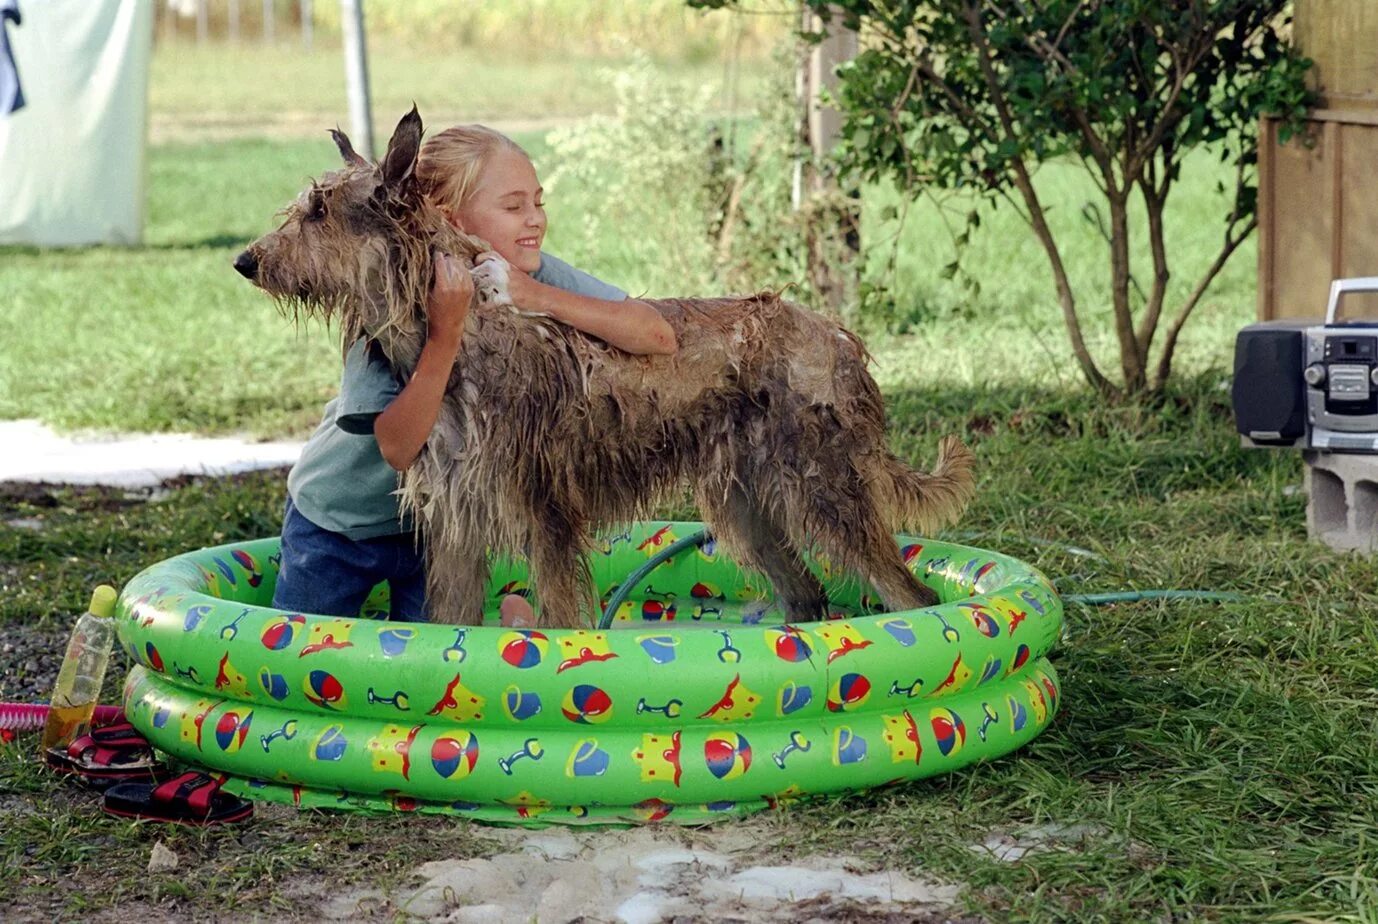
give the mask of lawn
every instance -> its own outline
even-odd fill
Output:
[[[151,152],[146,246],[130,249],[93,248],[65,251],[0,247],[0,418],[36,417],[60,427],[152,431],[246,432],[265,438],[307,433],[338,383],[338,343],[319,324],[296,328],[277,313],[271,301],[233,272],[230,264],[243,245],[274,226],[274,215],[312,178],[336,167],[338,156],[324,138],[282,140],[244,138],[202,143],[168,142]],[[939,381],[967,385],[1026,382],[1078,387],[1043,253],[1013,214],[991,209],[963,262],[984,283],[977,299],[940,274],[953,255],[940,210],[920,202],[903,223],[875,221],[875,248],[898,247],[893,285],[902,337],[875,331],[869,343],[878,360],[877,375],[885,385]],[[605,222],[588,236],[580,216],[605,208],[597,180],[561,184],[553,191],[547,249],[635,293],[651,295],[718,294],[691,290],[667,267],[645,261],[638,237]],[[1083,299],[1089,340],[1105,360],[1114,355],[1108,310],[1096,304],[1106,291],[1100,246],[1079,212],[1090,193],[1086,180],[1071,167],[1052,165],[1040,177]],[[1253,313],[1252,241],[1233,258],[1182,337],[1181,366],[1190,373],[1225,367],[1235,330]],[[1172,292],[1186,292],[1218,237],[1217,164],[1203,153],[1198,171],[1184,177],[1170,221],[1173,250],[1182,255]],[[515,133],[541,168],[556,162],[543,131]],[[897,198],[893,191],[877,187],[866,192],[867,209],[877,215]],[[784,287],[795,279],[760,278],[760,287]]]
[[[1299,456],[1239,449],[1230,416],[1227,369],[1233,332],[1253,315],[1254,249],[1242,248],[1188,330],[1178,380],[1160,402],[1109,405],[1086,392],[1071,366],[1042,256],[1011,214],[990,211],[965,261],[983,285],[975,300],[938,272],[952,258],[937,210],[918,206],[901,231],[896,290],[902,333],[870,332],[897,452],[914,461],[929,461],[940,434],[961,434],[980,458],[980,494],[951,536],[1033,561],[1066,593],[1157,588],[1227,590],[1249,597],[1242,603],[1160,602],[1094,608],[1069,603],[1066,637],[1053,658],[1064,683],[1061,715],[1043,736],[1012,757],[935,780],[793,806],[751,823],[765,861],[849,854],[871,867],[912,870],[963,886],[954,914],[990,921],[1378,920],[1378,632],[1368,615],[1378,604],[1378,565],[1307,542]],[[148,244],[135,250],[0,251],[0,417],[34,416],[64,427],[302,434],[337,385],[338,344],[314,326],[296,332],[228,264],[309,177],[332,167],[335,154],[324,137],[199,139],[190,135],[151,150]],[[208,918],[312,913],[323,891],[371,886],[396,895],[423,861],[492,853],[490,831],[457,820],[413,817],[372,818],[267,810],[253,826],[202,831],[141,827],[100,815],[95,796],[57,782],[32,761],[33,735],[0,750],[0,906],[32,919]],[[283,498],[283,472],[179,483],[153,494],[0,486],[0,699],[32,698],[50,678],[71,619],[97,581],[123,582],[149,563],[190,548],[275,533]],[[676,280],[636,260],[617,234],[590,240],[578,216],[601,206],[598,183],[557,190],[549,248],[637,292],[676,294]],[[1041,173],[1100,347],[1107,343],[1102,244],[1080,212],[1088,192],[1070,167]],[[1181,292],[1217,236],[1214,161],[1193,160],[1169,218]],[[1011,863],[976,848],[1005,836],[1044,844]],[[184,860],[175,873],[148,873],[149,849],[160,839]],[[162,77],[154,91],[165,113],[196,107]],[[544,171],[552,155],[543,129],[519,133]],[[895,195],[876,188],[865,193],[873,215]],[[868,226],[875,247],[895,229]]]
[[[1046,734],[1012,757],[935,780],[793,807],[758,822],[764,859],[851,854],[876,867],[902,868],[966,885],[959,910],[988,920],[1362,919],[1378,905],[1373,832],[1378,829],[1375,629],[1362,615],[1378,605],[1374,561],[1330,552],[1305,540],[1297,456],[1238,449],[1218,375],[1184,381],[1162,408],[1107,407],[1077,389],[975,388],[934,383],[889,390],[896,447],[909,458],[925,458],[939,433],[961,433],[981,459],[981,493],[955,535],[1035,561],[1066,593],[1151,588],[1215,589],[1247,594],[1243,604],[1151,603],[1092,609],[1070,604],[1066,637],[1054,659],[1064,682],[1063,711]],[[267,914],[294,905],[304,882],[400,890],[410,869],[427,860],[493,851],[481,828],[437,819],[343,817],[272,810],[252,828],[196,831],[143,828],[99,816],[94,797],[55,782],[32,762],[26,735],[0,753],[0,809],[10,816],[0,833],[0,860],[20,874],[0,880],[0,901],[44,917],[61,909],[116,915],[136,907],[182,916]],[[283,490],[281,472],[181,486],[156,503],[90,491],[12,491],[0,499],[4,520],[39,521],[42,527],[0,525],[0,636],[22,653],[4,667],[0,698],[28,693],[23,657],[49,673],[69,617],[97,580],[124,581],[146,564],[184,549],[275,532]],[[1055,833],[1049,848],[1004,863],[973,847],[1033,830]],[[161,839],[192,866],[175,874],[147,875],[148,850]]]

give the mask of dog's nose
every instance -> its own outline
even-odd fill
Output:
[[[235,270],[247,279],[253,281],[256,277],[258,269],[258,260],[251,251],[245,249],[236,259],[233,265]]]

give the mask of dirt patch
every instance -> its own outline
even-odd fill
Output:
[[[1051,824],[1021,829],[1013,832],[992,831],[981,844],[971,846],[971,850],[984,854],[997,861],[1009,863],[1019,862],[1028,854],[1041,851],[1056,850],[1084,849],[1089,841],[1103,841],[1110,834],[1103,826],[1086,824],[1066,825]]]
[[[748,823],[701,830],[658,828],[583,831],[564,829],[530,832],[494,831],[509,850],[486,858],[425,863],[414,872],[419,885],[387,895],[377,889],[341,894],[322,903],[321,916],[332,921],[374,917],[459,922],[498,920],[650,922],[688,920],[754,921],[960,921],[951,909],[961,888],[890,870],[881,870],[846,855],[799,858],[786,865],[763,856],[761,832]]]
[[[43,626],[18,623],[0,624],[0,701],[31,702],[46,701],[51,694],[66,646],[70,627],[54,625]]]

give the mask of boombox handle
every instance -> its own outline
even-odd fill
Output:
[[[1378,277],[1356,277],[1332,280],[1325,320],[1326,325],[1334,325],[1341,295],[1353,292],[1378,292]]]

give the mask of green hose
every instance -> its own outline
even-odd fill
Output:
[[[1090,606],[1097,606],[1162,599],[1169,600],[1197,600],[1213,602],[1239,602],[1249,599],[1246,595],[1228,592],[1187,590],[1138,590],[1134,591],[1061,595],[1062,600]],[[616,612],[632,591],[651,572],[687,548],[700,548],[713,538],[706,529],[676,541],[651,557],[624,580],[610,599],[599,620],[598,629],[605,630],[610,628]],[[1075,552],[1090,556],[1095,554],[1077,548]]]
[[[1246,596],[1228,592],[1181,590],[1145,590],[1122,592],[1060,595],[1062,600],[1095,606],[1126,602],[1135,602],[1157,599],[1166,599],[1170,600],[1191,599],[1218,602],[1238,602],[1250,599]]]
[[[688,548],[699,548],[712,539],[707,529],[696,533],[676,541],[651,557],[624,580],[609,600],[599,620],[598,626],[599,630],[609,629],[617,610],[633,590],[647,575],[661,564]]]

